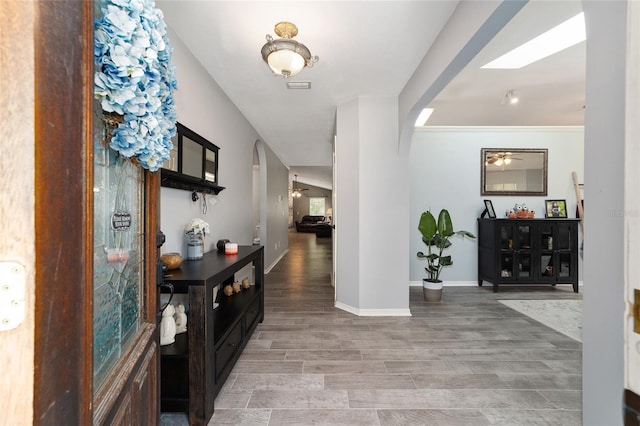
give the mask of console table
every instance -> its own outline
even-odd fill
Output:
[[[478,285],[482,286],[484,280],[493,283],[493,291],[497,292],[500,284],[519,285],[543,284],[555,286],[557,284],[572,284],[574,292],[578,292],[578,219],[491,219],[479,218],[478,223]]]
[[[161,347],[161,410],[165,412],[176,411],[188,412],[189,425],[206,425],[214,412],[214,400],[219,392],[258,323],[264,320],[264,271],[263,246],[239,246],[237,255],[229,255],[216,251],[205,253],[203,260],[184,261],[179,269],[166,272],[164,281],[173,284],[175,293],[188,294],[187,332],[176,335],[175,343]],[[236,279],[235,273],[250,264],[254,265],[255,278],[252,286],[230,296],[224,296],[222,288]],[[219,289],[214,301],[214,287]],[[219,304],[214,310],[214,302]]]

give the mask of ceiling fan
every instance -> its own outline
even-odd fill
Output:
[[[520,158],[512,156],[514,155],[510,152],[495,152],[488,154],[486,160],[486,164],[494,164],[497,166],[507,165],[511,163],[512,160],[523,160]]]
[[[298,188],[297,183],[297,174],[296,174],[293,182],[292,195],[295,198],[300,198],[302,195],[302,191],[305,191],[309,189],[307,188]]]

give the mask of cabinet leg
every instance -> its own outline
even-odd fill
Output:
[[[479,279],[481,280],[478,280],[478,286],[481,287],[482,287],[483,283],[483,280]]]
[[[575,293],[579,293],[578,284],[576,281],[574,284],[573,282],[573,289]]]
[[[498,292],[498,284],[493,284],[493,292],[496,293]]]

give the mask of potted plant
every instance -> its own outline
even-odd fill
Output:
[[[444,250],[452,245],[451,237],[457,235],[470,238],[475,239],[475,235],[468,231],[454,231],[451,218],[449,213],[446,209],[442,209],[439,214],[437,221],[430,211],[423,212],[421,216],[418,228],[422,235],[422,240],[427,246],[428,250],[426,254],[421,251],[417,253],[418,258],[426,259],[428,264],[425,269],[428,277],[423,279],[423,292],[425,300],[430,301],[440,301],[442,294],[442,280],[440,280],[440,274],[443,268],[453,264],[450,254],[449,256],[443,256]]]

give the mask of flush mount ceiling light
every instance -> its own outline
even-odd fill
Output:
[[[274,31],[280,38],[274,40],[270,34],[266,35],[267,43],[262,47],[261,52],[263,59],[269,66],[275,74],[280,75],[287,78],[297,74],[306,67],[310,67],[319,60],[318,56],[312,56],[308,48],[304,45],[292,39],[299,33],[297,27],[293,24],[289,22],[281,22],[275,25]]]
[[[502,100],[502,104],[514,104],[518,103],[519,99],[516,95],[515,95],[513,90],[508,90]]]
[[[485,69],[518,69],[586,40],[586,34],[584,17],[584,13],[581,13],[564,22],[485,65],[480,68]]]

